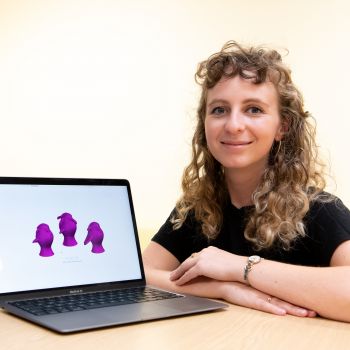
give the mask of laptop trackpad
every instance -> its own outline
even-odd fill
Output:
[[[130,322],[134,322],[153,319],[170,317],[173,316],[186,314],[186,311],[193,312],[194,308],[189,301],[188,304],[184,298],[180,298],[176,300],[168,300],[165,302],[164,300],[156,302],[149,302],[134,304],[126,305],[115,307],[103,309],[95,310],[96,314],[98,312],[103,319],[114,322],[119,322],[119,320]]]
[[[44,325],[51,324],[52,328],[64,332],[88,329],[99,327],[103,327],[137,322],[180,315],[184,315],[184,311],[176,307],[170,307],[153,302],[148,302],[146,303],[134,304],[103,308],[62,314],[42,317],[40,323]]]

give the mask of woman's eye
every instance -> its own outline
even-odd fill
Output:
[[[224,114],[226,110],[225,109],[224,107],[216,107],[214,108],[213,108],[211,113],[215,115],[220,115]]]
[[[254,107],[255,106],[248,108],[248,109],[247,111],[252,114],[258,114],[264,112],[258,107]]]

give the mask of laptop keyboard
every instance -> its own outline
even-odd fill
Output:
[[[129,304],[167,299],[182,297],[182,295],[158,290],[146,287],[137,287],[124,289],[103,291],[97,292],[71,295],[50,297],[35,299],[24,300],[12,302],[10,304],[38,316],[68,312],[92,309]]]

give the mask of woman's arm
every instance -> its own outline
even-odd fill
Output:
[[[312,267],[298,266],[278,263],[270,261],[263,261],[254,267],[249,275],[249,280],[252,286],[267,293],[270,293],[290,302],[314,310],[320,315],[327,318],[343,321],[350,322],[350,241],[346,241],[339,246],[335,251],[331,260],[330,267]]]
[[[147,283],[164,289],[171,290],[176,292],[190,294],[203,297],[223,299],[231,303],[279,315],[291,314],[297,316],[306,316],[310,317],[315,316],[315,313],[306,309],[295,306],[278,298],[271,299],[270,295],[238,282],[226,281],[222,281],[203,276],[198,276],[187,283],[183,285],[179,285],[170,279],[171,272],[181,265],[179,261],[167,250],[157,243],[151,242],[143,253],[143,259]]]
[[[266,260],[254,265],[249,273],[249,282],[251,286],[267,294],[272,295],[296,305],[315,311],[321,316],[342,321],[350,322],[350,241],[346,241],[337,248],[332,257],[330,267],[310,267],[293,265]],[[213,247],[205,248],[193,258],[186,259],[171,275],[171,279],[178,285],[182,285],[199,276],[204,276],[224,281],[234,281],[242,283],[247,283],[244,279],[244,268],[247,262],[247,257],[238,256]]]

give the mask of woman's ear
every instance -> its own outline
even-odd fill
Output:
[[[275,136],[275,141],[281,141],[286,133],[288,132],[288,125],[286,121],[281,121],[281,125],[279,127]]]

